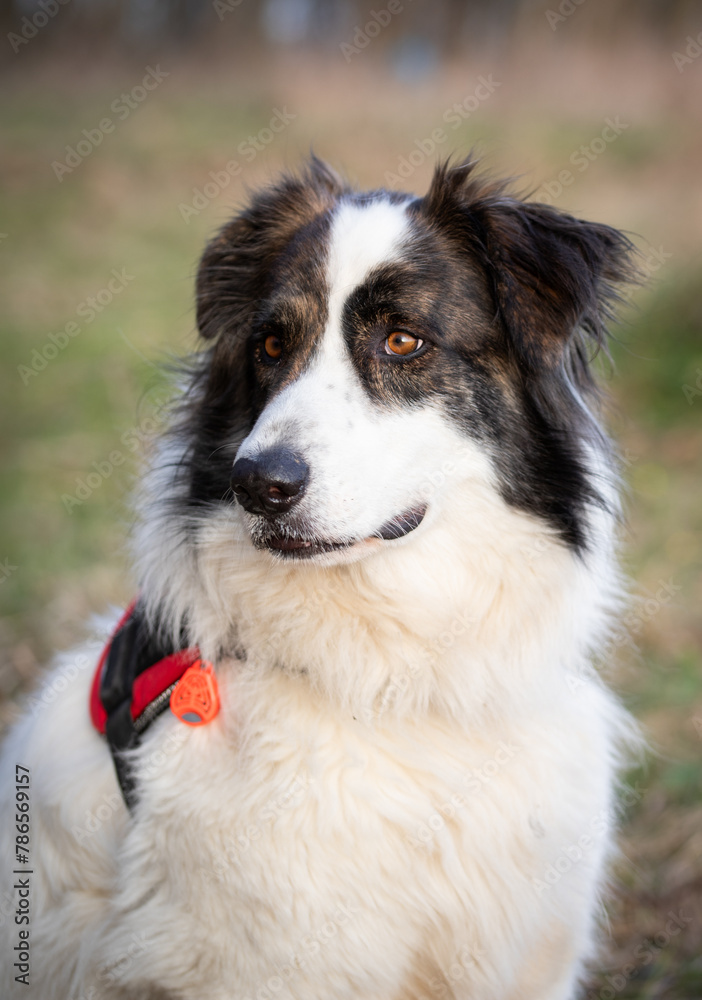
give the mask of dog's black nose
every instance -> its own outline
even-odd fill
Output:
[[[237,500],[246,511],[271,517],[288,512],[300,499],[309,476],[309,468],[302,458],[290,450],[275,448],[260,453],[252,458],[241,458],[236,460],[232,470],[231,485]]]

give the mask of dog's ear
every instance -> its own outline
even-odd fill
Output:
[[[493,292],[496,307],[517,358],[530,373],[559,366],[565,350],[576,333],[588,335],[599,347],[606,337],[606,325],[621,284],[637,281],[633,246],[622,233],[605,225],[584,222],[545,204],[524,202],[508,195],[505,182],[493,183],[475,175],[475,164],[470,162],[454,167],[444,163],[438,167],[425,200],[426,210],[445,230],[456,233],[462,246],[481,262]]]
[[[242,334],[258,302],[265,294],[266,275],[272,262],[298,230],[333,205],[336,198],[346,190],[344,184],[331,168],[313,156],[299,176],[287,174],[276,184],[254,195],[248,208],[223,227],[207,246],[200,262],[196,284],[197,324],[201,337],[210,340],[227,331]]]

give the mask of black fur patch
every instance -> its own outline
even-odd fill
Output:
[[[609,227],[582,222],[545,205],[525,203],[507,195],[505,185],[478,178],[472,164],[438,166],[428,194],[422,200],[385,192],[353,193],[326,167],[315,159],[300,178],[288,177],[260,195],[207,246],[198,275],[198,322],[202,335],[214,345],[198,359],[178,433],[190,442],[184,471],[191,511],[230,501],[229,476],[236,449],[269,398],[299,375],[315,351],[327,319],[326,256],[333,208],[344,198],[361,205],[382,198],[407,204],[411,233],[400,259],[378,267],[350,294],[343,311],[343,333],[352,358],[369,395],[369,406],[413,406],[437,398],[465,433],[484,442],[493,457],[506,501],[547,520],[576,551],[586,547],[583,513],[588,504],[601,502],[584,460],[584,441],[595,441],[598,429],[582,405],[594,406],[597,392],[588,359],[603,343],[617,283],[633,279],[632,246],[624,236]],[[384,339],[397,328],[425,341],[415,357],[399,358],[383,352]],[[272,335],[282,348],[279,358],[266,355],[264,342]]]
[[[219,501],[231,502],[230,473],[238,445],[249,431],[271,392],[296,376],[320,333],[326,317],[325,258],[323,252],[333,206],[346,189],[329,168],[314,158],[302,177],[285,176],[278,185],[255,196],[250,206],[222,230],[205,249],[197,277],[197,320],[201,335],[215,344],[195,360],[190,389],[174,434],[189,443],[185,466],[187,501],[191,511],[198,512]],[[275,369],[260,363],[260,346],[267,332],[285,332],[285,360]]]
[[[603,503],[584,459],[583,445],[588,442],[600,448],[606,445],[594,421],[586,413],[597,409],[598,391],[589,361],[606,343],[606,322],[611,318],[619,284],[636,280],[633,245],[623,234],[607,226],[584,222],[543,204],[525,203],[507,195],[505,183],[495,183],[476,176],[474,163],[451,168],[447,163],[437,169],[428,195],[414,206],[418,228],[438,229],[450,239],[454,249],[449,266],[472,272],[476,265],[482,269],[492,292],[494,337],[492,341],[494,373],[503,392],[504,405],[491,410],[492,439],[498,447],[493,452],[506,501],[547,519],[576,550],[586,546],[583,513],[587,503]]]

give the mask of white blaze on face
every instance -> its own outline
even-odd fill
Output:
[[[304,524],[318,539],[337,540],[369,537],[391,518],[409,511],[431,494],[443,467],[467,445],[428,397],[426,406],[381,407],[368,396],[355,369],[342,332],[342,314],[347,299],[377,265],[400,258],[410,227],[404,204],[377,201],[367,205],[341,203],[332,222],[327,269],[328,319],[321,341],[306,370],[265,407],[249,436],[243,442],[236,457],[251,457],[269,448],[283,446],[299,454],[310,467],[309,485],[294,513],[295,524]]]

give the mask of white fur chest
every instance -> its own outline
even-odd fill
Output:
[[[169,948],[146,946],[130,967],[130,978],[150,977],[201,998],[277,996],[331,998],[430,996],[439,989],[474,990],[487,999],[506,950],[524,964],[532,942],[549,938],[569,891],[577,895],[601,863],[608,822],[578,869],[544,895],[533,886],[563,846],[575,842],[590,818],[607,809],[609,766],[601,743],[585,733],[601,730],[601,693],[595,689],[561,707],[556,725],[552,705],[542,707],[552,731],[543,732],[541,720],[497,726],[474,737],[439,719],[419,723],[380,721],[372,728],[310,698],[305,679],[278,673],[260,679],[234,673],[222,683],[224,708],[217,724],[189,731],[170,720],[157,727],[138,753],[148,773],[136,823],[124,846],[122,890],[104,942],[107,952],[118,955],[135,933],[169,938]],[[577,774],[562,774],[562,752],[582,761]]]

